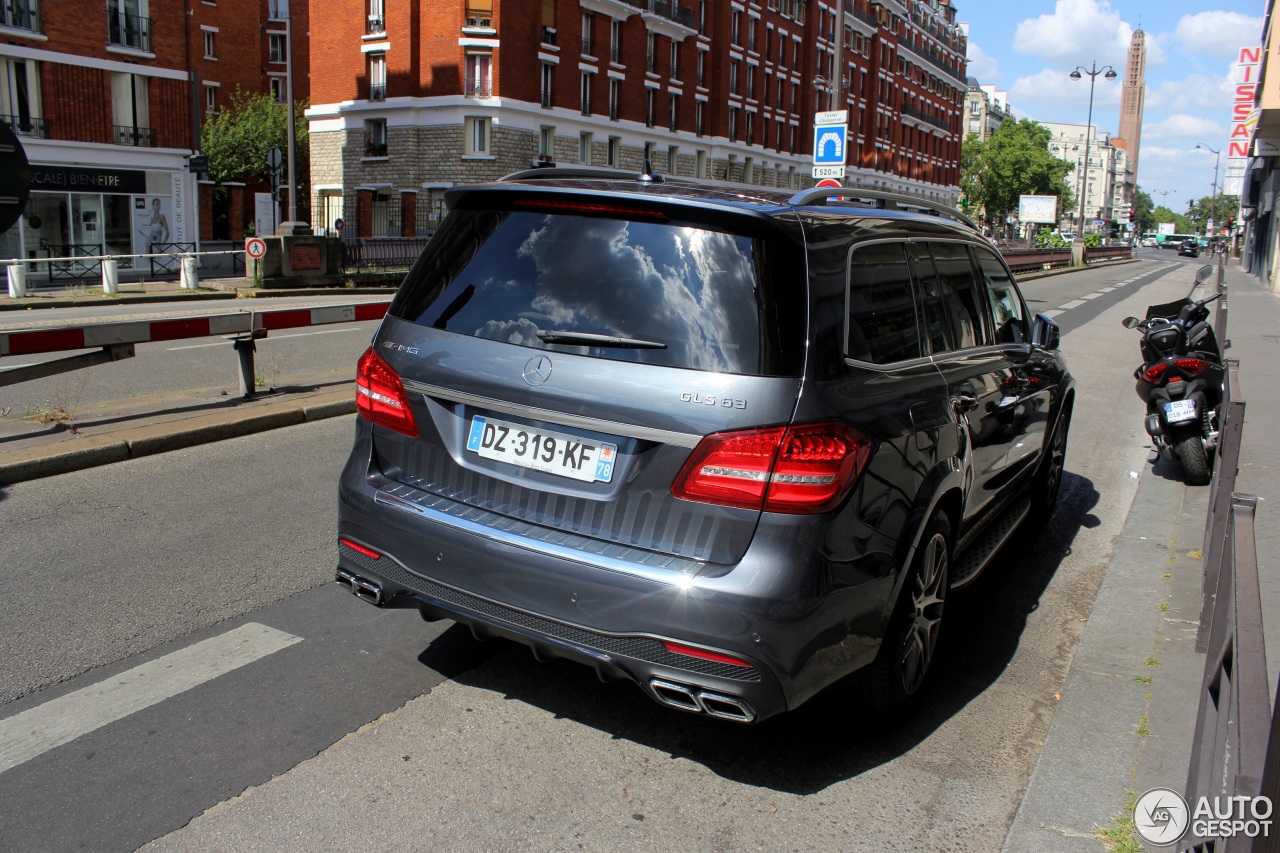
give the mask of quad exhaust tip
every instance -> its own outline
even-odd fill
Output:
[[[756,715],[752,708],[742,699],[662,679],[655,678],[650,681],[649,686],[653,694],[662,704],[692,713],[704,713],[712,717],[738,722],[749,723],[755,721]]]
[[[340,584],[345,586],[357,597],[376,606],[382,606],[386,601],[381,585],[376,582],[366,579],[344,570],[340,569],[336,572],[336,581]]]

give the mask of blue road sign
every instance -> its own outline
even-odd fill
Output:
[[[845,142],[847,129],[847,125],[815,126],[814,156],[813,161],[814,165],[827,165],[842,166],[846,164],[846,147]]]

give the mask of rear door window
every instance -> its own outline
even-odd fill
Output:
[[[984,313],[974,273],[974,267],[966,245],[959,243],[936,242],[929,244],[945,303],[949,305],[954,339],[960,348],[989,345],[995,342],[990,329],[983,324]]]
[[[919,331],[920,323],[904,244],[898,242],[865,245],[855,250],[850,261],[848,288],[848,319],[845,355],[850,359],[877,364],[887,364],[919,358],[925,354]]]
[[[689,224],[524,211],[455,210],[450,214],[405,282],[389,312],[394,316],[438,329],[528,347],[634,362],[738,374],[785,375],[798,371],[800,345],[783,343],[789,337],[799,340],[794,315],[778,306],[778,289],[766,281],[766,268],[799,270],[796,277],[803,278],[803,265],[782,248],[769,249],[767,240]],[[789,299],[804,300],[803,287]]]

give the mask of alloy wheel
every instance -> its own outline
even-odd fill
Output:
[[[923,683],[937,646],[948,582],[948,554],[946,536],[937,532],[924,546],[919,571],[912,582],[910,620],[903,646],[901,660],[902,688],[907,695],[914,694]]]

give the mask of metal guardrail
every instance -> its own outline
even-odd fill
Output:
[[[342,238],[341,261],[343,272],[368,272],[410,268],[424,249],[429,237],[404,237]]]
[[[1272,804],[1280,802],[1280,715],[1276,714],[1270,697],[1254,531],[1256,496],[1235,492],[1246,406],[1239,386],[1239,361],[1227,360],[1227,375],[1220,417],[1218,455],[1211,484],[1203,551],[1205,561],[1201,610],[1196,649],[1207,653],[1185,793],[1188,806],[1194,810],[1203,797],[1216,805],[1240,797],[1268,796]],[[1178,849],[1184,853],[1257,853],[1280,850],[1280,836],[1275,833],[1254,838],[1244,834],[1184,838]],[[1221,263],[1218,272],[1219,304],[1214,328],[1222,345],[1226,348],[1226,291]]]
[[[1070,266],[1072,258],[1072,254],[1069,248],[1061,249],[1002,249],[1001,253],[1011,270],[1015,273]]]

